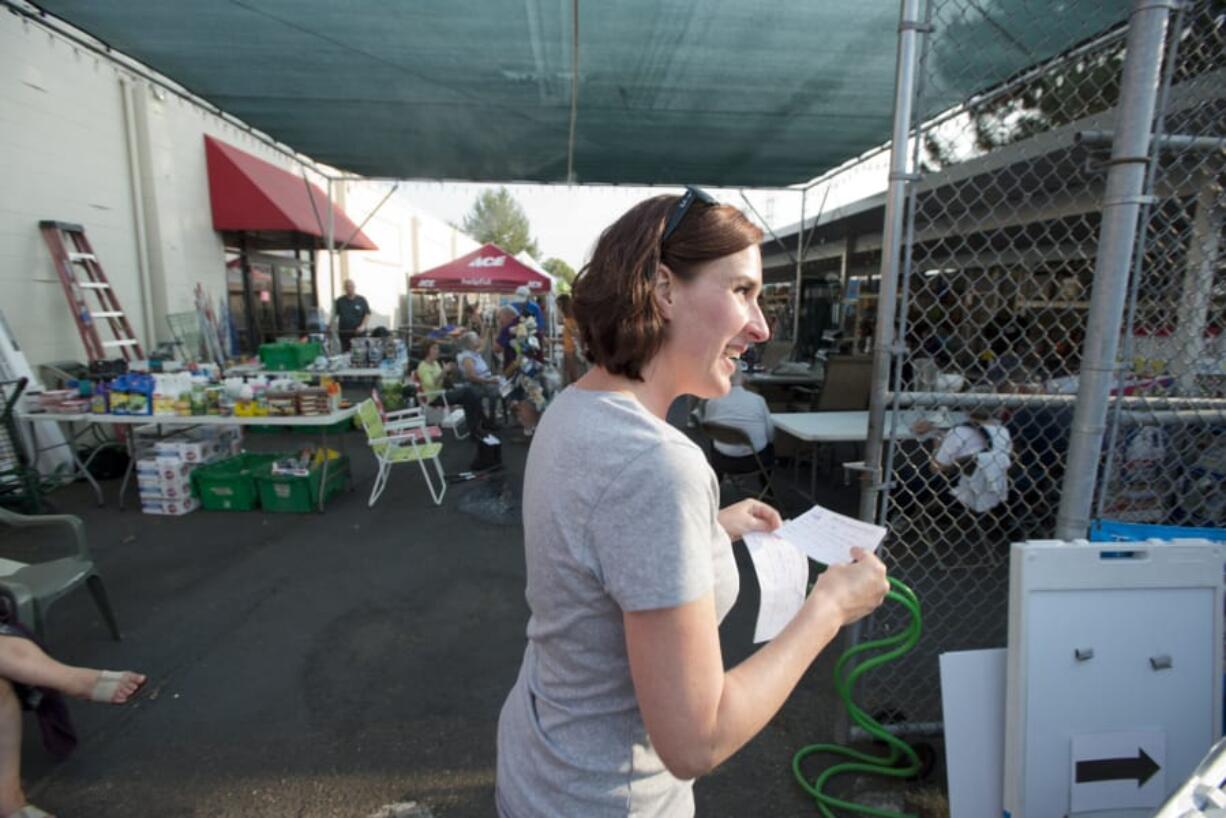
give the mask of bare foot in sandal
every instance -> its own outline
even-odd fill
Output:
[[[85,697],[94,702],[117,704],[125,703],[143,686],[147,679],[145,675],[128,671],[98,671]]]
[[[27,803],[27,804],[7,816],[7,818],[54,818],[56,817],[35,806]]]

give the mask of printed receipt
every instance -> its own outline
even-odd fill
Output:
[[[886,534],[887,529],[842,515],[820,506],[815,506],[805,514],[786,523],[772,533],[752,532],[744,536],[758,579],[761,591],[761,602],[754,638],[756,644],[775,637],[797,613],[804,602],[808,577],[807,558],[828,565],[851,562],[850,548],[859,547],[871,552],[875,551]]]

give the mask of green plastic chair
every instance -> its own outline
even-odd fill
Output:
[[[385,423],[372,399],[368,399],[359,404],[357,417],[367,437],[367,442],[378,461],[378,470],[368,504],[372,508],[386,487],[392,466],[401,463],[418,463],[434,503],[440,506],[446,491],[447,483],[439,456],[442,450],[442,443],[430,442],[425,415],[419,409],[397,412],[397,421]],[[433,463],[433,471],[427,465],[427,460]],[[436,488],[434,477],[439,482]]]
[[[44,630],[47,611],[53,603],[82,584],[86,584],[114,639],[119,642],[121,634],[101,577],[97,572],[86,541],[84,526],[80,518],[70,515],[28,516],[0,508],[0,523],[16,528],[62,527],[71,534],[74,554],[45,562],[28,564],[9,560],[0,560],[0,585],[10,591],[16,601],[18,619],[31,627],[35,634],[45,641]]]

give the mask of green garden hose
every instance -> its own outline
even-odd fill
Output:
[[[886,598],[902,604],[911,615],[909,626],[895,635],[857,645],[845,652],[838,660],[835,667],[835,686],[853,721],[868,733],[888,745],[888,755],[876,756],[841,745],[829,744],[813,744],[802,748],[793,757],[792,768],[797,781],[814,799],[823,818],[837,818],[834,809],[886,818],[909,818],[890,810],[861,805],[835,798],[822,792],[826,784],[834,776],[850,773],[868,773],[900,778],[914,777],[922,767],[915,752],[907,743],[890,733],[852,701],[852,690],[859,677],[870,670],[900,657],[917,643],[921,630],[921,615],[919,601],[912,590],[896,579],[889,578],[892,590],[887,593]],[[853,760],[841,762],[825,770],[811,783],[801,769],[802,762],[807,756],[819,753],[836,754]],[[849,673],[846,669],[853,658],[863,653],[884,648],[891,649],[858,663]]]

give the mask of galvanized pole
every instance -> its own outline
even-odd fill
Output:
[[[885,412],[894,337],[893,318],[896,306],[906,188],[906,183],[917,177],[908,171],[908,143],[917,74],[916,65],[919,52],[919,33],[926,27],[920,17],[920,0],[901,0],[896,73],[896,86],[889,180],[886,202],[879,294],[874,337],[872,388],[870,396],[868,437],[865,447],[865,467],[860,499],[859,518],[866,521],[875,521],[878,493],[882,482],[881,459]]]
[[[1058,540],[1084,538],[1088,531],[1106,423],[1109,395],[1114,379],[1122,318],[1128,291],[1128,276],[1138,230],[1138,214],[1145,192],[1145,180],[1171,0],[1135,0],[1130,16],[1113,148],[1104,196],[1103,211],[1086,336],[1083,349],[1078,395],[1069,444],[1069,451],[1055,533]]]
[[[327,182],[327,189],[326,193],[328,206],[328,217],[325,229],[325,244],[329,261],[329,281],[335,298],[338,285],[336,278],[334,262],[334,234],[335,224],[334,219],[335,207],[333,201],[333,181],[330,177]]]
[[[795,280],[792,293],[793,313],[792,341],[794,345],[799,343],[800,339],[801,305],[801,297],[803,274],[803,265],[805,249],[803,242],[805,231],[805,213],[808,188],[803,188],[802,193],[799,227],[797,233],[797,251]]]

